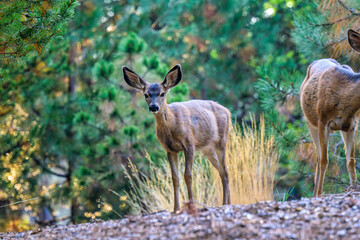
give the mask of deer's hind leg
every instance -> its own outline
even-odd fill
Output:
[[[348,131],[346,133],[345,131],[341,131],[342,136],[345,143],[346,151],[347,168],[350,178],[350,186],[355,186],[356,184],[356,177],[355,162],[356,164],[355,155],[355,144],[357,132],[357,126],[358,124],[356,122],[355,126]]]
[[[221,171],[219,171],[222,180],[223,190],[223,199],[224,199],[223,203],[224,205],[226,204],[230,205],[231,203],[230,193],[229,184],[229,179],[228,168],[226,158],[226,143],[225,146],[221,149],[217,149],[216,152],[220,162],[220,167]]]
[[[202,151],[203,154],[208,158],[211,163],[218,171],[222,182],[223,192],[223,205],[231,204],[230,203],[230,197],[229,186],[228,182],[227,171],[226,174],[221,164],[221,159],[219,162],[219,155],[218,155],[216,150],[212,147],[210,147],[203,150]]]
[[[315,183],[314,190],[314,197],[316,197],[317,196],[318,182],[320,171],[320,162],[321,152],[319,136],[319,132],[317,128],[313,126],[309,123],[307,123],[308,128],[315,147],[317,153],[316,166],[314,182]]]
[[[229,177],[227,161],[227,150],[229,138],[229,136],[231,128],[231,117],[229,112],[227,112],[223,115],[226,116],[222,120],[220,124],[217,125],[223,127],[219,127],[219,134],[220,138],[218,143],[215,145],[215,149],[219,160],[220,166],[220,170],[219,172],[222,180],[223,190],[223,202],[224,206],[226,204],[230,205],[231,203],[230,190],[229,181]]]
[[[327,126],[320,121],[319,120],[318,129],[319,133],[320,151],[321,151],[320,158],[320,162],[318,172],[319,172],[320,169],[320,173],[318,173],[317,172],[318,178],[316,179],[317,181],[317,196],[320,196],[322,193],[323,183],[325,175],[326,170],[328,165],[328,155],[327,151],[328,145],[329,129],[328,126]]]

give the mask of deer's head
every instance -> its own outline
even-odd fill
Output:
[[[348,29],[348,41],[350,45],[355,51],[360,52],[360,33],[357,32],[351,29]]]
[[[123,71],[124,79],[129,86],[136,89],[141,91],[144,95],[146,101],[149,107],[149,111],[156,113],[165,105],[166,101],[166,95],[170,89],[174,87],[181,81],[182,77],[181,66],[177,64],[167,73],[164,80],[160,83],[149,83],[144,80],[137,74],[135,72],[124,66],[122,67]]]

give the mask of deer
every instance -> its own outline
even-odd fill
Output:
[[[317,158],[314,182],[314,197],[321,196],[325,174],[328,164],[328,155],[327,151],[328,145],[328,140],[330,131],[341,131],[342,138],[345,144],[347,167],[350,179],[350,188],[356,188],[355,153],[355,143],[357,134],[360,115],[360,73],[355,73],[352,68],[346,65],[342,65],[335,60],[330,58],[314,61],[307,69],[307,73],[300,89],[300,102],[309,131],[317,152]],[[360,52],[360,34],[354,30],[348,29],[348,42],[355,51]]]
[[[199,151],[205,156],[218,171],[222,182],[223,192],[223,205],[231,204],[230,196],[228,168],[226,158],[226,153],[231,126],[231,115],[228,109],[216,102],[208,100],[193,100],[182,102],[176,102],[167,104],[166,96],[171,89],[179,84],[182,79],[182,73],[181,66],[178,64],[169,70],[164,79],[161,83],[150,83],[144,80],[132,70],[124,66],[122,67],[124,80],[130,87],[139,90],[144,96],[150,112],[154,115],[156,124],[156,135],[160,143],[167,153],[167,158],[170,165],[174,192],[174,212],[180,211],[179,194],[179,185],[178,152],[184,152],[185,160],[185,166],[184,177],[187,188],[189,202],[193,202],[192,183],[192,169],[195,151]]]

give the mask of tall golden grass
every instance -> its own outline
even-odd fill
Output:
[[[166,209],[164,210],[172,211],[174,206],[173,195],[173,189],[170,166],[166,160],[162,160],[162,167],[157,167],[153,165],[149,155],[147,159],[150,165],[150,173],[146,176],[138,171],[137,167],[130,161],[127,169],[125,169],[125,173],[130,182],[131,188],[126,194],[127,196],[127,202],[130,206],[133,214],[157,212]],[[218,203],[216,186],[212,177],[212,170],[209,161],[203,161],[206,160],[198,155],[194,161],[193,170],[193,182],[198,184],[193,184],[193,195],[196,200],[208,206],[212,206]],[[187,202],[187,193],[186,184],[181,177],[179,190],[180,194],[180,202]],[[179,168],[180,170],[184,169],[184,163],[182,157],[179,162]]]
[[[227,158],[229,170],[230,188],[232,204],[248,204],[268,200],[273,200],[273,194],[276,170],[277,170],[278,157],[273,136],[266,137],[265,132],[265,122],[264,117],[261,117],[259,126],[257,126],[255,121],[252,117],[250,126],[246,126],[242,123],[242,128],[238,125],[234,125],[233,129],[230,135]],[[219,197],[222,193],[221,191],[220,177],[215,182],[217,185],[217,191]]]
[[[229,168],[230,188],[232,204],[248,204],[266,200],[272,200],[273,196],[274,182],[278,159],[274,142],[274,137],[265,135],[265,121],[262,117],[258,128],[255,122],[252,118],[251,126],[234,126],[231,132],[228,149],[227,160]],[[127,193],[127,203],[131,206],[133,214],[157,212],[166,209],[164,210],[173,211],[173,190],[171,176],[171,171],[167,161],[163,160],[162,167],[155,167],[151,162],[150,156],[146,156],[149,162],[150,172],[147,176],[138,171],[135,165],[130,161],[128,168],[124,168],[126,175],[130,182],[131,188]],[[194,160],[193,173],[193,189],[194,199],[201,204],[208,206],[219,206],[222,202],[222,187],[220,178],[216,169],[212,167],[208,160],[199,154]],[[186,186],[184,181],[181,177],[180,184],[180,202],[183,203],[187,201],[187,195]],[[180,173],[184,168],[184,159],[180,156]]]

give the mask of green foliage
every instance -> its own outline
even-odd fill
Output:
[[[315,2],[311,1],[304,1],[303,8],[296,12],[294,23],[294,28],[291,34],[293,39],[296,44],[297,48],[304,56],[308,60],[313,61],[319,58],[326,58],[331,57],[339,60],[344,63],[353,64],[355,63],[359,64],[358,57],[353,54],[348,46],[347,39],[347,29],[351,28],[356,30],[360,30],[357,23],[360,15],[360,1],[342,1],[320,0]]]
[[[80,112],[76,114],[74,118],[74,123],[76,124],[83,123],[87,123],[90,118],[89,114],[88,114],[84,112]]]
[[[124,134],[130,136],[128,137],[133,137],[137,135],[139,131],[139,130],[136,126],[130,125],[131,126],[127,126],[123,128],[123,132]]]
[[[95,78],[99,79],[104,78],[109,78],[113,73],[115,69],[113,62],[108,62],[102,59],[95,64],[93,69],[93,73],[95,77]]]
[[[131,54],[135,54],[139,53],[143,51],[146,45],[145,46],[145,41],[139,37],[138,36],[136,33],[132,32],[125,37],[124,37],[120,43],[120,50],[124,51],[126,53]]]
[[[150,70],[154,69],[158,69],[160,64],[160,60],[157,54],[153,53],[155,54],[150,55],[152,56],[146,57],[144,59],[144,65]]]
[[[183,83],[176,86],[176,87],[171,90],[171,93],[169,98],[168,98],[170,102],[181,102],[186,100],[186,96],[190,95],[189,94],[189,88],[187,83]]]
[[[294,20],[294,29],[292,32],[292,36],[297,48],[308,60],[312,61],[318,58],[324,58],[328,56],[325,47],[328,42],[327,27],[323,26],[315,27],[316,25],[320,25],[326,21],[325,17],[318,12],[316,4],[311,4],[299,12],[298,12]],[[310,33],[312,36],[308,37]],[[305,24],[310,23],[312,24]]]
[[[157,67],[156,73],[160,76],[165,76],[166,74],[169,70],[167,65],[165,64],[159,64],[158,69]]]
[[[275,141],[279,150],[280,161],[279,162],[279,178],[277,188],[283,191],[293,186],[295,190],[289,194],[306,195],[308,190],[302,186],[312,184],[312,180],[308,178],[311,170],[305,163],[300,161],[297,151],[299,146],[304,138],[308,134],[306,126],[301,119],[302,113],[299,101],[299,94],[300,86],[303,80],[304,76],[299,70],[293,70],[281,67],[282,63],[270,61],[270,63],[258,68],[257,72],[260,77],[255,86],[259,95],[259,100],[261,107],[264,111],[267,124],[269,126],[268,133],[275,136]],[[295,69],[302,69],[300,67]]]
[[[19,218],[25,208],[40,221],[42,208],[57,209],[60,203],[69,207],[71,222],[83,222],[95,217],[104,219],[117,218],[129,212],[131,208],[123,198],[130,185],[122,172],[129,158],[145,176],[151,171],[145,159],[146,151],[156,167],[166,155],[156,138],[153,114],[149,113],[142,95],[129,88],[123,81],[121,66],[127,65],[149,82],[161,82],[168,71],[173,65],[181,63],[183,71],[183,81],[166,95],[169,102],[184,101],[194,97],[215,100],[229,108],[236,122],[248,121],[250,112],[260,113],[265,110],[268,127],[267,132],[276,136],[277,149],[281,149],[278,189],[287,189],[295,185],[293,193],[299,196],[307,195],[311,190],[311,167],[303,161],[298,161],[297,150],[300,142],[309,140],[298,102],[298,94],[310,55],[298,52],[290,34],[293,27],[300,28],[302,14],[307,10],[316,11],[312,4],[306,1],[278,0],[234,1],[171,1],[159,0],[154,4],[148,1],[108,1],[92,0],[80,2],[71,24],[65,26],[73,10],[75,1],[50,1],[54,4],[49,13],[41,17],[45,31],[33,32],[34,27],[21,24],[21,29],[31,28],[27,36],[37,38],[42,49],[49,46],[41,55],[30,54],[25,65],[1,64],[0,74],[9,81],[1,82],[0,93],[0,130],[0,202],[15,202],[38,197],[37,201],[30,201],[6,212],[1,218]],[[20,10],[32,3],[38,11],[43,1],[10,1],[5,8],[1,8],[0,13],[11,13],[10,5]],[[6,28],[1,23],[22,17],[22,10],[0,19],[0,31]],[[11,39],[10,30],[1,41],[22,43],[20,34]],[[55,33],[56,44],[46,44],[46,38]],[[32,50],[34,46],[26,42],[22,54]],[[65,15],[60,16],[66,3],[70,5]],[[298,48],[302,41],[293,35]],[[10,28],[18,34],[19,30],[15,25]],[[57,35],[65,35],[62,40]],[[303,33],[310,30],[303,28]]]
[[[36,51],[39,55],[49,43],[49,42],[61,39],[60,37],[66,32],[68,20],[73,16],[77,1],[73,0],[59,1],[61,0],[43,1],[27,1],[21,0],[19,1],[2,1],[0,4],[0,58],[7,61],[26,59],[30,53],[35,52]]]

